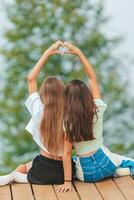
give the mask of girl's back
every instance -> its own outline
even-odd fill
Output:
[[[81,155],[88,154],[94,152],[100,148],[103,143],[103,115],[107,107],[107,105],[100,99],[94,99],[94,103],[95,103],[98,109],[97,114],[97,118],[96,115],[94,116],[93,133],[95,139],[86,141],[74,142],[75,150],[76,148],[76,153],[77,155]]]
[[[41,149],[42,150],[54,155],[62,156],[63,154],[63,126],[64,104],[64,87],[62,83],[60,81],[53,77],[49,77],[44,81],[40,90],[39,93],[37,91],[29,95],[30,96],[26,99],[25,104],[31,116],[31,118],[29,122],[26,127],[26,130],[32,134],[33,138],[38,145]]]

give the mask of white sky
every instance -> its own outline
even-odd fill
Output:
[[[106,14],[111,16],[110,27],[110,28],[108,31],[108,32],[116,35],[117,34],[121,35],[123,38],[124,39],[122,43],[119,47],[119,51],[126,54],[126,57],[132,60],[132,63],[126,63],[126,68],[128,64],[128,72],[127,77],[129,81],[130,79],[130,86],[131,93],[133,93],[134,95],[133,85],[134,87],[134,0],[104,0],[105,4],[105,8]]]
[[[111,23],[111,27],[113,28],[113,32],[115,29],[115,32],[120,34],[120,35],[124,36],[125,39],[122,46],[123,49],[121,50],[128,52],[129,55],[134,56],[134,35],[134,0],[104,0],[105,3],[106,13],[107,14],[111,16],[112,16],[110,23]]]

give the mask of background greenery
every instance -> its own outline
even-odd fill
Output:
[[[10,6],[6,4],[10,25],[9,29],[5,31],[6,44],[1,48],[1,52],[5,60],[5,68],[4,85],[1,90],[0,101],[0,112],[1,116],[0,127],[0,132],[2,151],[0,155],[1,159],[0,164],[0,174],[7,173],[13,169],[20,163],[31,160],[38,152],[38,147],[33,141],[30,135],[24,129],[30,117],[24,105],[24,102],[28,95],[26,78],[29,72],[36,63],[45,49],[58,39],[71,41],[81,49],[91,62],[97,74],[97,75],[105,102],[109,105],[104,117],[105,124],[104,129],[105,143],[109,148],[115,152],[128,154],[133,156],[134,150],[134,138],[132,134],[134,126],[132,108],[133,104],[133,99],[128,97],[127,86],[127,82],[124,76],[122,58],[115,54],[115,49],[121,41],[119,37],[109,38],[105,32],[110,19],[105,14],[103,1],[99,1],[81,0],[74,1],[58,0],[14,0]],[[63,57],[56,55],[51,57],[45,66],[39,78],[39,86],[45,77],[49,75],[55,75],[61,78],[65,83],[74,78],[82,79],[86,81],[85,75],[80,62],[77,58],[71,55],[67,55]]]

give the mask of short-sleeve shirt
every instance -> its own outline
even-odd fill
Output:
[[[97,120],[95,115],[94,117],[93,134],[95,139],[93,140],[77,142],[77,144],[75,141],[74,146],[76,150],[76,154],[79,155],[83,155],[88,153],[93,152],[97,150],[102,146],[103,142],[103,115],[107,107],[106,103],[101,99],[94,99],[94,103],[95,103],[98,109],[98,110],[97,114],[98,118]]]
[[[38,92],[33,92],[35,93],[30,94],[26,100],[25,102],[25,106],[26,106],[31,116],[31,118],[29,122],[25,128],[32,136],[34,140],[41,149],[49,153],[47,149],[43,143],[42,140],[39,128],[42,116],[43,116],[44,110],[44,105],[41,100],[39,95]],[[63,152],[64,151],[60,151],[58,154],[58,156],[62,156]]]

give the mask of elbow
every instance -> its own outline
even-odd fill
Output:
[[[27,76],[27,80],[30,81],[32,81],[36,79],[30,74]]]
[[[94,75],[89,78],[89,79],[94,82],[98,82],[97,81],[96,75]]]
[[[89,78],[95,81],[97,81],[97,79],[96,74],[94,74]]]

